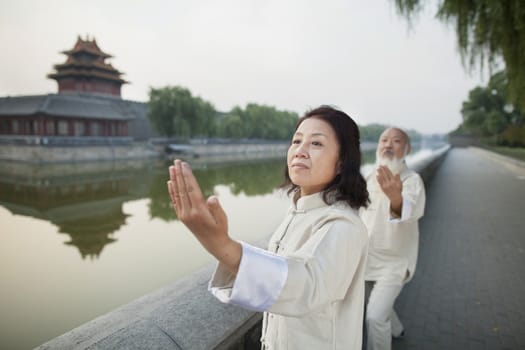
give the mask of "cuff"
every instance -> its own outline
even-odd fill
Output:
[[[288,266],[286,260],[282,257],[259,248],[240,242],[242,246],[242,255],[238,272],[235,277],[226,271],[219,265],[212,278],[208,288],[214,296],[224,303],[234,304],[250,310],[259,311],[265,311],[275,303],[286,281],[288,272]]]
[[[389,222],[393,223],[402,222],[407,220],[411,217],[413,209],[413,203],[409,201],[404,198],[403,197],[402,206],[401,217],[390,217]]]

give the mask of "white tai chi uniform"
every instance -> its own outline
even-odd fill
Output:
[[[292,206],[283,222],[271,238],[268,251],[242,243],[242,257],[237,275],[233,276],[219,263],[208,288],[219,300],[257,311],[264,311],[261,347],[268,350],[280,349],[345,349],[360,350],[362,342],[362,319],[364,310],[364,277],[368,238],[365,227],[359,217],[357,211],[350,208],[346,203],[340,202],[330,205],[324,203],[320,193],[302,197]]]
[[[397,218],[392,215],[390,208],[390,201],[381,189],[373,172],[366,177],[371,203],[367,209],[361,209],[360,215],[368,231],[369,239],[369,245],[365,276],[365,280],[374,282],[367,306],[366,316],[367,336],[367,350],[380,350],[391,349],[391,337],[399,335],[403,331],[403,327],[393,308],[396,299],[402,288],[413,276],[416,266],[419,238],[418,220],[423,216],[425,203],[425,193],[423,181],[417,173],[409,169],[405,165],[400,172],[400,176],[402,183],[402,196],[403,200],[401,217]]]

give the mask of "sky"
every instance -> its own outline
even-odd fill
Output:
[[[0,0],[0,96],[36,95],[57,92],[57,83],[45,76],[53,71],[53,65],[63,63],[67,57],[60,51],[72,49],[78,37],[95,39],[102,50],[114,56],[106,61],[125,74],[123,78],[131,83],[122,86],[122,98],[146,102],[150,88],[159,88],[170,85],[188,88],[194,94],[212,103],[217,110],[226,112],[237,106],[243,107],[248,103],[265,104],[300,114],[322,104],[333,105],[345,111],[360,125],[377,123],[415,130],[425,134],[446,133],[455,129],[461,122],[461,105],[472,88],[487,84],[488,76],[477,69],[469,73],[462,64],[456,43],[454,28],[435,19],[436,6],[430,0],[426,9],[411,26],[396,11],[392,0],[104,0]]]

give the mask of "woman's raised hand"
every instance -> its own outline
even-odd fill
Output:
[[[214,195],[205,200],[199,185],[188,164],[178,159],[174,161],[174,165],[169,167],[169,171],[170,179],[167,183],[169,192],[174,209],[180,221],[185,224],[196,237],[204,247],[222,263],[233,273],[237,272],[242,252],[242,248],[240,244],[229,237],[228,232],[228,222],[226,214]]]

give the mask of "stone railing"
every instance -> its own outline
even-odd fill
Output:
[[[430,182],[437,169],[445,157],[450,148],[450,145],[446,145],[435,151],[429,156],[418,160],[408,164],[409,167],[419,173],[425,183]]]
[[[233,306],[220,303],[207,290],[207,283],[215,266],[208,266],[178,281],[159,290],[144,296],[109,313],[95,319],[41,345],[36,349],[172,349],[176,350],[241,349],[259,349],[259,343],[261,314]],[[450,147],[446,146],[426,158],[416,161],[409,165],[421,174],[425,182],[429,181]],[[265,245],[265,241],[261,241],[259,245]]]

